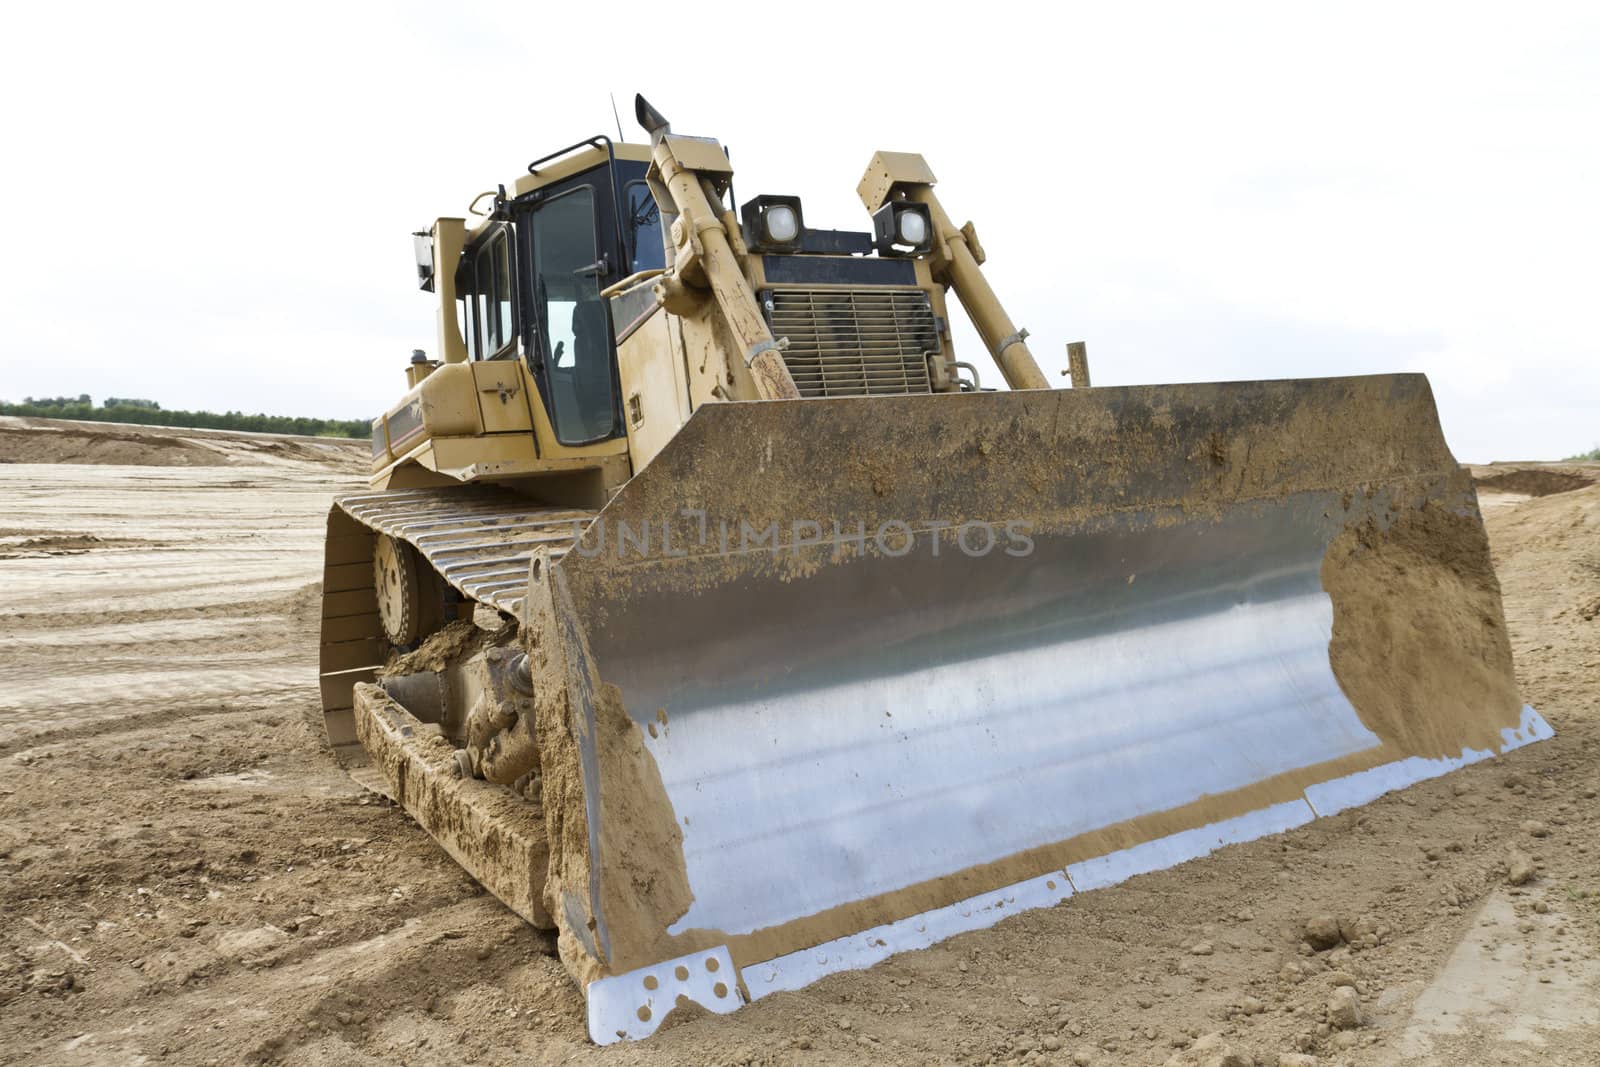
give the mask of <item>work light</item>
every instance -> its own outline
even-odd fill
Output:
[[[755,251],[799,251],[804,227],[800,201],[798,197],[776,195],[760,195],[743,205],[741,212],[746,243]]]
[[[886,203],[873,213],[874,243],[880,255],[917,255],[929,251],[932,246],[932,227],[929,207],[914,201],[898,200]]]

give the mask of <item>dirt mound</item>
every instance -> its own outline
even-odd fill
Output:
[[[224,454],[195,442],[165,434],[127,434],[108,431],[83,433],[70,429],[34,426],[0,426],[0,463],[46,463],[135,465],[140,466],[192,466],[225,465],[230,461]]]
[[[93,551],[140,546],[151,547],[159,543],[141,538],[107,537],[85,532],[19,529],[0,529],[0,560],[18,559],[80,554]]]
[[[1600,483],[1600,464],[1569,464],[1509,465],[1495,464],[1487,466],[1473,466],[1471,470],[1475,485],[1481,491],[1519,494],[1528,497],[1540,497],[1582,489]]]
[[[130,466],[195,467],[313,463],[357,470],[365,467],[366,445],[342,439],[326,439],[190,429],[12,417],[0,417],[0,463],[37,464],[94,464]]]

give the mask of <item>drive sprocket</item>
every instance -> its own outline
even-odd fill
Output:
[[[374,547],[373,562],[378,611],[384,635],[391,644],[398,647],[410,646],[423,636],[423,607],[417,553],[406,543],[388,535],[379,535]]]

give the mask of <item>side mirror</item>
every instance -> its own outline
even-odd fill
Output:
[[[422,291],[433,292],[435,270],[433,252],[433,238],[431,233],[420,231],[413,234],[413,242],[419,286]]]

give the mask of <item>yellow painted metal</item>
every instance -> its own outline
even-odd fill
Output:
[[[446,364],[426,379],[408,396],[408,400],[420,403],[422,421],[429,437],[480,433],[485,432],[475,394],[476,382],[473,363]],[[401,440],[390,430],[396,450],[401,447]]]
[[[858,195],[870,213],[889,200],[898,187],[908,185],[934,185],[937,180],[926,161],[920,154],[886,151],[880,150],[874,154],[857,188]]]
[[[746,279],[721,212],[712,206],[717,196],[714,186],[709,196],[706,186],[733,173],[717,143],[668,135],[656,143],[652,171],[668,190],[679,215],[671,230],[678,250],[675,273],[683,285],[710,290],[734,350],[725,355],[730,365],[736,358],[751,375],[757,396],[764,400],[799,399],[799,392],[781,358],[777,344],[760,313],[755,296]],[[673,294],[667,282],[658,283],[664,304]]]
[[[1025,334],[1017,328],[1005,311],[981,270],[961,231],[954,227],[930,187],[922,186],[912,191],[911,198],[929,206],[936,233],[942,236],[949,252],[944,272],[1011,389],[1048,389],[1049,384],[1025,342]]]
[[[509,187],[511,196],[516,197],[565,179],[606,162],[606,152],[603,147],[587,146],[568,155],[540,166],[537,173],[519,175]],[[636,143],[617,142],[611,146],[616,159],[647,163],[651,158],[650,146]]]
[[[692,413],[687,369],[673,340],[672,318],[659,310],[618,346],[618,365],[622,389],[624,423],[626,427],[633,469],[636,474],[673,438]]]
[[[439,218],[433,225],[434,289],[437,305],[436,353],[445,363],[454,364],[466,362],[468,358],[462,327],[459,321],[457,297],[455,286],[455,273],[466,239],[464,220],[459,218]]]
[[[413,388],[432,373],[439,364],[434,361],[417,362],[413,361],[406,366],[406,376],[408,388]]]
[[[1088,388],[1091,384],[1088,363],[1086,342],[1069,342],[1067,346],[1070,380],[1073,388]]]
[[[532,429],[529,399],[533,382],[520,361],[476,361],[472,366],[483,428],[486,433],[526,432]]]
[[[626,480],[628,473],[628,440],[618,439],[577,447],[559,443],[532,374],[520,359],[445,363],[433,371],[386,413],[384,419],[387,447],[375,455],[372,484],[376,487],[435,485],[449,481],[521,479],[591,472],[579,494],[589,500]]]
[[[876,152],[858,186],[858,193],[869,212],[894,199],[904,198],[927,205],[934,230],[934,275],[953,288],[1011,389],[1049,389],[1049,383],[1025,343],[1026,334],[1015,326],[981,271],[979,255],[969,244],[971,226],[956,228],[933,191],[934,174],[919,154]]]
[[[541,462],[530,435],[524,432],[477,436],[436,438],[431,442],[432,449],[425,465],[458,481],[475,481],[489,477],[531,473],[549,468]]]
[[[725,151],[715,139],[672,134],[667,134],[660,140],[679,167],[706,175],[727,178],[733,174],[733,169]],[[659,146],[654,156],[659,159],[660,151]]]

